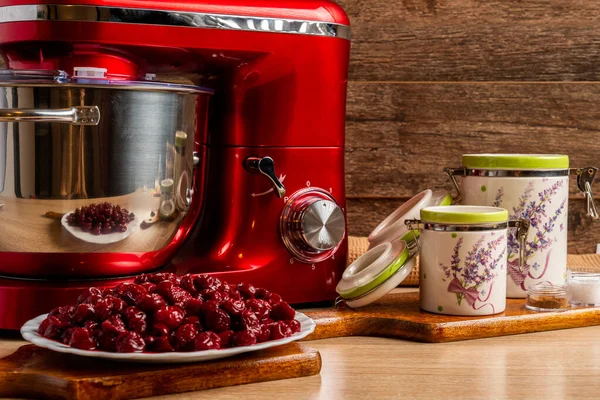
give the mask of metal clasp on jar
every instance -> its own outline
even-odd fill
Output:
[[[457,196],[453,196],[453,203],[455,204],[461,201],[463,193],[461,187],[456,178],[458,176],[466,176],[466,170],[463,166],[462,168],[444,168],[444,172],[449,176],[457,192]]]
[[[520,220],[512,220],[508,221],[508,227],[517,229],[517,238],[519,245],[519,266],[520,272],[524,272],[523,271],[525,265],[526,257],[526,241],[530,226],[530,221],[525,219]]]
[[[585,167],[578,169],[569,169],[570,173],[577,176],[577,185],[579,189],[584,195],[586,199],[586,210],[587,216],[591,217],[592,219],[597,220],[600,216],[596,207],[591,187],[599,168],[593,167]]]

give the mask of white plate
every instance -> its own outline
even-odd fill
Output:
[[[247,352],[255,351],[278,346],[302,339],[312,333],[315,329],[316,325],[314,321],[303,313],[297,312],[295,317],[301,324],[301,331],[287,338],[269,341],[248,346],[230,348],[226,349],[210,350],[191,352],[145,353],[116,353],[101,351],[93,351],[77,349],[53,340],[45,338],[38,334],[37,330],[42,321],[46,318],[47,314],[39,316],[31,320],[24,324],[20,331],[24,339],[38,346],[59,352],[84,356],[128,362],[149,363],[177,363],[200,362],[224,358]]]
[[[82,231],[78,226],[70,226],[67,221],[67,217],[74,211],[67,213],[61,218],[61,225],[71,234],[77,238],[88,243],[103,244],[109,244],[119,242],[125,239],[133,233],[137,229],[140,224],[140,220],[138,214],[135,214],[135,219],[128,224],[126,232],[115,232],[108,234],[95,235],[91,233]]]

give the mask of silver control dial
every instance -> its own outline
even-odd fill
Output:
[[[344,238],[346,225],[344,214],[331,195],[322,189],[314,188],[308,188],[295,193],[288,201],[281,215],[281,234],[284,243],[293,256],[301,261],[310,263],[323,261],[333,255]]]
[[[344,216],[339,206],[334,202],[327,200],[318,200],[309,205],[305,210],[301,218],[302,233],[305,241],[309,246],[316,250],[329,250],[335,247],[340,243],[344,236],[345,230],[345,223]]]

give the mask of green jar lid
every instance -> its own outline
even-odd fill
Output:
[[[186,146],[187,135],[185,132],[181,131],[177,131],[176,134],[175,143],[176,147],[180,147],[181,148]]]
[[[462,158],[462,165],[469,169],[531,170],[560,169],[569,169],[569,157],[565,155],[523,154],[465,154]]]
[[[352,263],[344,272],[341,279],[336,288],[336,290],[341,297],[345,299],[353,299],[361,296],[380,286],[407,264],[412,259],[407,243],[401,240],[395,240],[394,243],[386,242],[379,245],[368,251]]]
[[[455,206],[448,206],[428,207],[421,210],[420,215],[422,221],[428,223],[453,224],[480,224],[503,223],[508,221],[508,211],[502,208],[494,207],[453,205]]]

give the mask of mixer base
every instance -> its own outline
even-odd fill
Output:
[[[48,312],[56,307],[74,303],[81,292],[90,287],[109,288],[125,282],[131,282],[134,278],[121,278],[100,280],[72,281],[68,282],[24,280],[5,278],[0,278],[0,329],[16,330],[29,320],[37,316]]]

